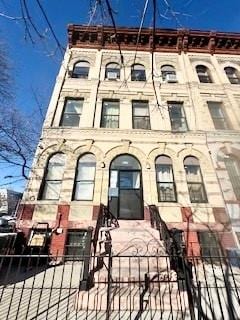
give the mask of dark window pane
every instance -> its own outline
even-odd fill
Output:
[[[169,104],[169,111],[171,126],[172,131],[177,131],[184,132],[188,130],[187,124],[184,111],[182,104],[178,103],[180,104]]]
[[[202,256],[205,256],[205,260],[208,260],[210,263],[215,260],[216,262],[220,259],[218,259],[219,255],[221,255],[221,251],[219,243],[217,239],[217,237],[213,232],[203,231],[202,232],[198,232],[198,237],[200,245],[201,251]]]
[[[72,74],[72,77],[75,78],[87,79],[88,78],[89,68],[90,67],[75,67]]]
[[[140,170],[141,168],[139,162],[133,157],[129,155],[121,155],[114,159],[111,165],[111,169],[122,170],[120,169],[127,170]],[[116,174],[116,171],[115,172]]]
[[[86,247],[89,235],[88,235],[87,231],[81,230],[76,230],[78,229],[74,230],[69,230],[67,234],[67,238],[65,248],[65,255],[75,256],[79,256],[79,258],[80,258],[86,254],[87,254],[86,249]],[[75,258],[74,257],[66,257],[66,260],[70,260]]]
[[[142,219],[142,214],[141,201],[138,200],[141,199],[141,191],[139,190],[127,190],[121,189],[121,194],[119,198],[119,218],[122,219]]]
[[[209,71],[206,66],[201,65],[199,66],[197,66],[196,69],[198,76],[200,82],[203,83],[212,83],[211,77],[210,76]]]
[[[134,81],[146,81],[146,77],[145,70],[132,70],[131,73],[131,80]]]

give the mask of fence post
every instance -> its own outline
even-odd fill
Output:
[[[106,316],[106,320],[108,320],[110,319],[111,305],[111,290],[112,278],[111,274],[112,270],[112,245],[110,241],[109,246],[108,264],[108,272],[107,289],[107,305]]]

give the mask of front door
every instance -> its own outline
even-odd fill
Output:
[[[136,168],[132,168],[134,162],[127,161],[126,158],[131,156],[119,156],[121,157],[125,157],[122,162],[126,165],[111,166],[110,174],[109,195],[109,209],[111,213],[115,216],[120,219],[130,219],[134,220],[139,219],[143,219],[143,199],[142,194],[141,171],[138,162]],[[135,158],[134,161],[138,161]]]

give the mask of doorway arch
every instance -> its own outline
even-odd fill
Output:
[[[129,154],[123,154],[118,156],[113,159],[110,165],[109,180],[108,203],[109,209],[113,215],[119,219],[136,220],[143,219],[143,203],[142,180],[142,171],[141,166],[138,160],[133,156]]]

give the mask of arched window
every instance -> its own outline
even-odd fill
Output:
[[[96,163],[96,159],[94,155],[89,153],[90,154],[86,154],[79,158],[77,166],[76,174],[75,179],[75,186],[74,191],[73,200],[92,200],[93,198],[94,184],[95,179]]]
[[[197,67],[196,65],[196,71],[198,75],[199,81],[202,83],[212,83],[212,81],[211,77],[210,72],[206,66],[202,65],[198,65]]]
[[[177,82],[176,73],[175,68],[171,65],[165,65],[161,67],[161,70],[162,80],[169,83],[173,83]]]
[[[207,198],[204,185],[200,166],[199,161],[196,157],[190,156],[189,156],[184,159],[184,166],[188,188],[191,203],[203,203],[207,202]]]
[[[131,71],[131,80],[134,81],[146,81],[146,77],[145,68],[143,65],[139,64],[134,64],[133,66],[132,64]]]
[[[115,80],[120,79],[120,68],[118,63],[110,63],[106,65],[105,75],[105,79],[111,80]]]
[[[231,67],[225,67],[224,69],[227,76],[231,84],[240,84],[240,78],[239,73],[235,68]]]
[[[158,195],[158,201],[161,202],[176,202],[177,198],[176,197],[176,191],[173,172],[172,165],[172,161],[170,157],[163,155],[156,157],[155,165],[156,171],[156,176]]]
[[[45,172],[44,178],[42,183],[40,195],[40,199],[53,200],[58,200],[60,195],[61,187],[63,178],[65,163],[66,156],[62,153],[56,153],[50,157],[48,161],[47,168]]]
[[[235,195],[238,201],[239,199],[240,201],[240,160],[237,158],[231,155],[232,156],[224,157],[224,161],[233,189]]]
[[[90,65],[89,62],[85,61],[80,61],[76,63],[75,63],[72,74],[72,78],[76,78],[87,79],[88,77]]]

